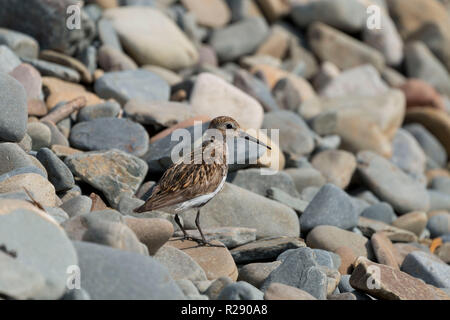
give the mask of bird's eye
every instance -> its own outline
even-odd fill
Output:
[[[231,123],[227,123],[226,126],[227,129],[233,129],[233,125]]]

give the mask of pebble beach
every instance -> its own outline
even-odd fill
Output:
[[[450,0],[0,0],[0,300],[450,300]],[[198,211],[206,238],[217,246],[204,245],[185,239],[172,214],[164,209],[139,213],[133,211],[143,205],[166,170],[174,163],[173,152],[179,145],[178,132],[189,134],[188,145],[196,144],[212,119],[221,116],[233,117],[241,127],[271,147],[250,152],[250,142],[238,141],[223,189],[205,205],[179,214],[183,225],[191,237],[200,238],[195,222]]]

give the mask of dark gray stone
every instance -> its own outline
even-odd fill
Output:
[[[137,156],[142,156],[147,152],[149,144],[149,137],[147,132],[143,126],[128,119],[110,118],[99,118],[94,120],[78,123],[72,128],[69,139],[72,147],[84,150],[94,151],[95,150],[103,150],[118,149]]]
[[[94,87],[97,94],[102,98],[106,99],[113,98],[121,104],[123,105],[127,102],[132,99],[147,101],[165,101],[169,100],[170,89],[168,83],[155,73],[145,70],[128,70],[126,71],[109,72],[96,81]]]
[[[450,266],[441,261],[440,259],[433,255],[420,251],[413,251],[406,256],[401,266],[401,270],[415,277],[423,280],[427,283],[439,288],[450,288]]]
[[[67,190],[73,187],[75,183],[73,175],[69,168],[65,165],[63,161],[56,156],[50,149],[46,148],[41,148],[37,153],[36,157],[42,164],[45,168],[47,172],[48,176],[48,180],[53,184],[57,192]]]
[[[23,61],[33,66],[40,72],[42,76],[47,76],[59,78],[66,81],[75,82],[79,82],[81,78],[79,73],[75,70],[71,68],[64,66],[51,62],[36,59],[22,58]]]
[[[91,243],[74,241],[74,245],[77,251],[81,273],[83,276],[83,286],[91,296],[92,300],[118,300],[122,299],[133,300],[147,300],[184,299],[184,295],[169,274],[166,268],[151,257],[115,249],[104,246]]]
[[[388,224],[391,224],[397,217],[392,207],[392,206],[385,202],[380,202],[370,206],[361,213],[361,216],[371,219],[380,221],[384,222]]]
[[[327,184],[321,188],[300,217],[300,223],[304,232],[308,232],[317,226],[322,225],[329,225],[348,230],[356,226],[358,222],[358,215],[348,195],[338,187],[332,184]]]
[[[90,296],[88,292],[82,288],[78,289],[72,289],[67,291],[61,299],[64,300],[91,300]]]
[[[1,113],[0,122],[0,141],[15,142],[20,142],[25,136],[27,129],[27,120],[28,116],[27,97],[26,92],[23,86],[15,79],[7,74],[0,72],[0,115]]]

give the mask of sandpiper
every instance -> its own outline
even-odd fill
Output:
[[[170,213],[175,214],[175,221],[182,231],[185,239],[193,240],[204,245],[211,245],[205,238],[200,226],[200,209],[197,213],[195,223],[201,236],[201,239],[190,238],[181,223],[178,214],[192,208],[198,208],[204,205],[220,192],[224,185],[228,171],[227,154],[228,156],[227,138],[239,137],[256,143],[270,150],[271,148],[248,134],[240,128],[239,124],[232,117],[220,116],[212,120],[208,129],[215,129],[218,134],[213,134],[205,135],[201,147],[194,150],[189,155],[185,156],[168,168],[159,181],[153,189],[151,194],[144,204],[133,210],[138,213],[160,209]]]

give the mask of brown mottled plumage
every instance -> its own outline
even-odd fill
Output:
[[[153,190],[151,195],[142,206],[135,209],[135,212],[145,212],[164,208],[167,211],[175,214],[175,220],[183,232],[185,238],[189,238],[178,218],[178,214],[191,208],[197,207],[201,207],[214,197],[223,187],[228,172],[226,135],[239,137],[250,140],[265,146],[265,145],[255,138],[250,136],[240,129],[239,125],[233,118],[222,116],[212,120],[208,129],[217,129],[222,136],[222,140],[213,136],[202,143],[202,146],[169,167]],[[196,224],[202,238],[202,244],[208,244],[204,237],[199,224],[199,211],[196,218]]]

